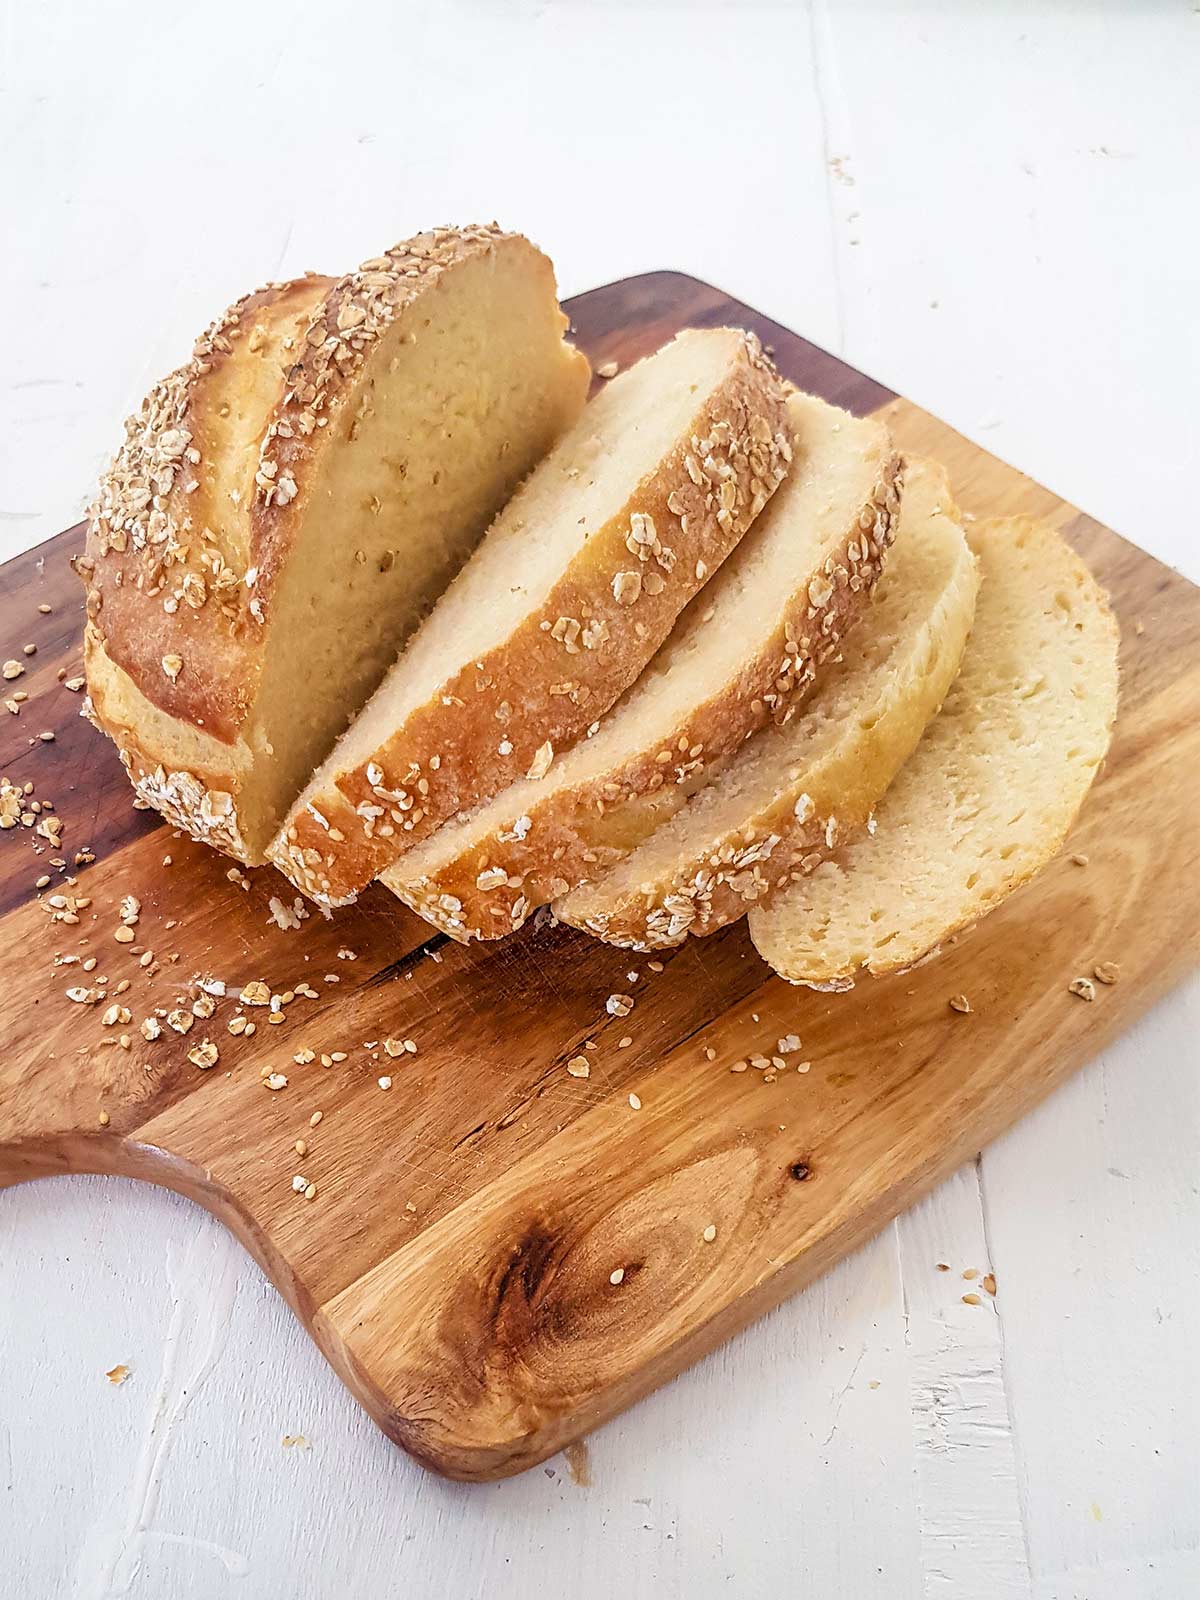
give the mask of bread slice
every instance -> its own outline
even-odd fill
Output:
[[[555,904],[559,916],[611,943],[638,949],[661,948],[716,931],[809,869],[845,835],[862,828],[943,699],[959,665],[975,608],[979,577],[942,469],[927,462],[908,463],[898,538],[867,615],[802,712],[787,726],[766,728],[747,743],[728,768],[620,864]]]
[[[88,582],[86,666],[94,716],[115,740],[139,794],[176,825],[247,862],[260,861],[290,802],[519,482],[583,407],[590,373],[585,358],[566,344],[551,263],[525,239],[484,226],[424,233],[338,280],[318,276],[271,286],[240,301],[202,336],[189,363],[158,384],[126,427],[126,440],[101,486],[79,572]]]
[[[323,903],[343,903],[445,820],[476,806],[526,774],[537,776],[609,708],[656,651],[683,606],[729,553],[784,477],[790,452],[782,384],[752,334],[720,329],[687,332],[610,383],[500,514],[480,548],[393,668],[368,706],[305,788],[269,853],[299,888]]]
[[[1082,562],[1049,525],[1018,516],[982,524],[969,536],[982,564],[983,584],[974,627],[958,677],[940,713],[879,807],[874,837],[861,837],[749,919],[752,937],[763,957],[784,977],[819,989],[849,988],[860,972],[879,975],[911,966],[990,910],[1052,858],[1065,839],[1107,750],[1118,702],[1118,631],[1105,597]]]
[[[531,911],[597,872],[652,831],[765,721],[790,719],[818,669],[868,602],[892,533],[897,504],[898,458],[882,423],[854,418],[810,395],[792,394],[787,402],[796,458],[788,476],[746,539],[685,611],[651,665],[590,737],[564,754],[541,780],[520,780],[462,822],[451,823],[401,857],[382,878],[401,898],[458,940],[494,938],[514,931]]]

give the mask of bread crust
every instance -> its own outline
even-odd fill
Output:
[[[784,726],[802,704],[819,671],[866,608],[896,531],[902,483],[902,460],[881,427],[875,485],[821,569],[787,601],[773,625],[748,649],[737,678],[697,705],[664,738],[651,742],[609,771],[529,803],[518,827],[510,816],[429,874],[408,873],[404,856],[382,877],[386,885],[435,925],[460,941],[501,937],[517,929],[532,911],[595,877],[661,825],[767,721]]]
[[[126,439],[99,487],[77,571],[87,586],[88,631],[85,660],[95,721],[119,743],[138,790],[178,826],[244,860],[257,860],[235,823],[213,835],[212,806],[236,805],[241,773],[250,761],[244,735],[261,680],[276,584],[290,558],[323,455],[337,440],[333,421],[357,398],[359,375],[382,332],[434,289],[445,271],[470,258],[499,249],[519,249],[553,286],[553,266],[527,240],[493,225],[423,232],[339,279],[317,276],[268,285],[236,302],[199,338],[189,361],[155,386],[126,426]],[[129,685],[158,713],[153,732],[113,718],[112,704],[130,699]],[[180,760],[199,730],[210,756],[199,763]],[[159,772],[177,780],[164,789]]]
[[[874,830],[873,811],[898,770],[914,750],[956,675],[970,629],[980,582],[977,563],[964,542],[961,561],[922,628],[913,662],[922,666],[905,695],[888,707],[870,728],[853,727],[846,750],[838,752],[825,771],[782,774],[771,800],[749,806],[737,825],[713,832],[700,847],[683,852],[653,880],[621,892],[607,891],[604,882],[555,902],[558,917],[615,946],[652,951],[679,945],[688,937],[712,934],[810,872],[836,850],[840,841]]]
[[[249,865],[257,860],[242,832],[237,808],[245,766],[238,763],[239,745],[207,740],[208,757],[200,761],[191,756],[186,765],[162,759],[162,742],[147,742],[142,732],[149,707],[127,673],[109,655],[91,623],[85,629],[84,654],[89,690],[82,707],[83,714],[112,739],[139,800],[159,811],[171,823],[194,837]]]
[[[735,544],[782,479],[791,453],[783,385],[753,335],[744,335],[725,380],[708,399],[681,439],[629,496],[621,510],[591,534],[540,606],[528,613],[502,643],[451,678],[365,759],[303,794],[267,854],[302,892],[323,904],[345,904],[394,860],[450,818],[530,774],[546,745],[557,750],[575,741],[632,683],[669,631],[678,613]],[[656,548],[653,558],[639,563],[637,533]],[[581,617],[595,633],[590,649]],[[617,597],[636,587],[636,599]],[[662,581],[644,582],[643,570]]]
[[[94,638],[158,709],[231,745],[238,738],[257,688],[264,615],[261,603],[251,612],[256,536],[249,499],[254,484],[249,462],[233,459],[220,448],[221,409],[238,400],[243,365],[281,347],[334,284],[316,277],[256,290],[228,310],[198,339],[190,361],[156,385],[127,424],[124,444],[102,480],[90,516],[85,551],[75,568],[87,584],[87,612]]]

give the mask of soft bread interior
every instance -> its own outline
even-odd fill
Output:
[[[1104,596],[1085,567],[1053,529],[1026,517],[982,523],[970,536],[983,570],[983,586],[961,671],[942,709],[879,807],[875,835],[858,839],[749,918],[752,936],[764,959],[789,980],[820,986],[845,986],[861,970],[879,974],[909,966],[984,913],[1040,868],[1060,847],[1107,749],[1117,701],[1117,628]]]
[[[787,399],[796,455],[790,472],[748,534],[678,618],[670,635],[639,679],[603,719],[594,735],[565,752],[542,780],[517,782],[463,821],[447,825],[425,843],[409,851],[381,880],[396,890],[423,877],[435,879],[444,866],[478,845],[480,870],[492,864],[485,848],[496,833],[508,833],[516,817],[533,816],[550,797],[611,779],[619,792],[624,768],[632,761],[653,759],[665,741],[674,749],[675,731],[711,700],[728,701],[727,718],[751,727],[754,717],[734,705],[742,691],[740,675],[772,632],[781,627],[830,553],[840,551],[875,487],[887,441],[886,428],[870,419],[860,420],[812,396],[794,393]],[[668,780],[647,804],[614,804],[596,816],[596,793],[582,791],[588,837],[610,849],[631,850],[712,774],[685,754],[660,770]],[[693,779],[675,773],[678,764],[696,769]]]
[[[712,891],[723,878],[742,879],[739,893],[752,900],[769,889],[790,830],[817,848],[828,828],[861,826],[934,713],[958,665],[974,611],[978,575],[942,470],[929,462],[908,462],[899,533],[872,603],[835,664],[828,667],[807,704],[792,722],[757,732],[725,770],[630,855],[556,906],[563,919],[605,936],[627,902],[635,925],[645,917],[660,943],[675,943],[688,931],[707,931]]]
[[[420,630],[326,766],[340,771],[368,758],[395,727],[439,689],[460,667],[503,643],[522,619],[544,601],[574,553],[631,500],[631,487],[649,477],[725,378],[745,338],[738,330],[688,331],[607,384],[498,516],[478,551],[446,592],[426,626]]]
[[[353,401],[330,425],[340,435],[325,448],[298,544],[289,557],[272,605],[266,662],[248,742],[272,759],[260,763],[262,805],[254,836],[273,832],[288,805],[397,656],[397,652],[478,542],[497,510],[577,413],[586,394],[587,364],[564,343],[549,265],[521,241],[500,241],[493,250],[470,258],[443,276],[386,330]]]

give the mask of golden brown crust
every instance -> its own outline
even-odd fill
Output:
[[[882,436],[878,482],[841,543],[801,592],[789,596],[778,622],[747,655],[737,680],[690,709],[687,720],[613,769],[530,802],[520,819],[510,816],[429,873],[407,872],[405,856],[383,875],[383,882],[410,906],[457,940],[498,938],[515,931],[532,911],[597,876],[661,825],[768,720],[785,726],[802,704],[818,672],[866,608],[894,536],[899,513],[902,461]]]
[[[237,809],[242,777],[236,765],[236,746],[224,746],[214,741],[217,751],[226,751],[225,760],[189,761],[186,767],[178,761],[163,763],[160,751],[152,748],[142,736],[138,715],[130,710],[130,701],[138,701],[139,693],[121,667],[112,661],[95,629],[89,624],[85,630],[84,650],[89,689],[82,712],[112,738],[138,797],[191,836],[251,865],[256,859],[241,831]]]
[[[253,571],[247,515],[252,476],[222,449],[226,417],[245,385],[244,367],[274,352],[331,286],[332,280],[313,278],[269,286],[243,298],[212,325],[195,345],[191,360],[153,388],[137,413],[126,421],[126,440],[102,481],[91,516],[84,556],[75,565],[88,586],[87,613],[112,659],[126,671],[154,706],[225,741],[235,740],[251,702],[257,677],[261,615],[246,579]]]
[[[735,544],[782,478],[790,452],[784,388],[752,335],[746,335],[728,379],[700,412],[688,433],[604,526],[593,533],[545,601],[497,647],[446,683],[371,755],[299,801],[268,855],[301,890],[323,903],[345,903],[407,849],[445,821],[531,773],[550,751],[574,742],[632,683],[669,631],[678,613]]]

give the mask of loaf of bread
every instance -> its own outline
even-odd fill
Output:
[[[688,601],[722,563],[783,480],[790,451],[783,385],[752,334],[718,329],[687,332],[610,383],[505,507],[470,561],[413,638],[365,709],[306,785],[269,850],[270,858],[303,891],[324,904],[344,903],[442,823],[477,806],[522,777],[544,778],[559,755],[594,724],[641,672]]]
[[[981,524],[970,536],[982,566],[982,590],[960,674],[938,716],[876,811],[876,831],[858,838],[750,917],[750,932],[763,958],[787,980],[823,989],[848,989],[862,972],[877,975],[910,967],[989,911],[1048,862],[1062,845],[1108,748],[1118,693],[1118,630],[1103,594],[1084,565],[1051,526],[1017,516]]]
[[[155,387],[126,427],[126,440],[100,488],[79,570],[87,585],[86,668],[93,716],[115,741],[138,793],[174,824],[246,862],[258,862],[292,800],[521,479],[579,414],[586,396],[589,364],[565,342],[551,263],[527,240],[489,226],[422,233],[339,280],[314,276],[268,287],[241,300],[201,337],[189,362]]]
[[[900,462],[882,423],[857,419],[815,397],[793,393],[787,403],[795,458],[786,479],[736,551],[688,606],[646,671],[590,736],[565,753],[542,778],[519,780],[461,822],[452,822],[399,858],[381,881],[433,923],[459,940],[497,938],[515,931],[532,911],[600,872],[653,831],[769,720],[782,727],[794,715],[822,665],[867,607],[895,527]]]
[[[789,725],[767,727],[748,742],[724,771],[619,865],[555,903],[559,917],[615,945],[644,950],[663,948],[715,931],[812,869],[843,840],[868,826],[874,808],[934,716],[956,674],[975,610],[979,574],[941,467],[911,460],[906,467],[898,536],[873,602],[843,651],[842,658],[823,675],[806,707]]]

